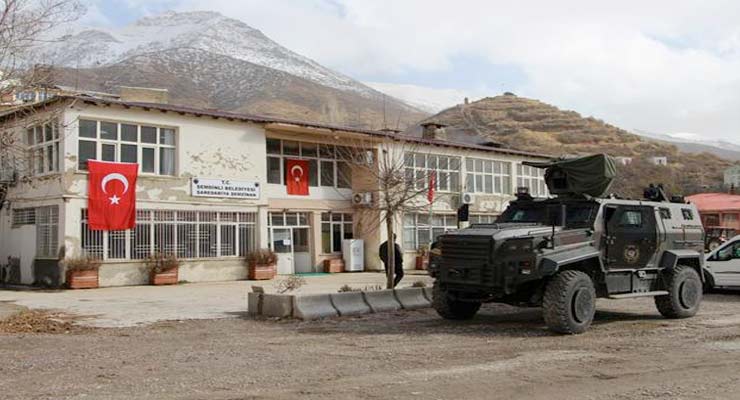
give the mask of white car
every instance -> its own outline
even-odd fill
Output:
[[[706,275],[705,276],[708,289],[722,287],[740,288],[740,235],[737,235],[709,253],[706,257],[705,268]]]

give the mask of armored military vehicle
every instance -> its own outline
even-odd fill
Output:
[[[615,161],[604,154],[527,165],[546,169],[545,179],[552,198],[534,199],[521,187],[516,198],[494,224],[477,224],[439,237],[440,254],[429,273],[435,278],[433,290],[433,306],[443,318],[456,320],[473,318],[483,302],[498,302],[521,306],[542,306],[545,323],[552,331],[571,334],[581,333],[589,328],[594,318],[596,298],[612,298],[653,297],[658,310],[666,318],[681,318],[693,316],[699,308],[702,297],[704,255],[703,230],[697,209],[680,198],[669,200],[660,187],[652,187],[644,193],[650,198],[642,200],[621,199],[613,195],[605,196],[616,173]]]

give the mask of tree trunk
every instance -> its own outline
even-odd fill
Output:
[[[394,214],[386,212],[387,244],[388,242],[387,251],[387,257],[388,263],[387,268],[387,289],[393,289],[394,285],[395,263],[395,241],[393,237],[394,233]]]

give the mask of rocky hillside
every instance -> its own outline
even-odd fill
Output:
[[[115,93],[118,85],[155,87],[170,89],[173,103],[235,111],[249,112],[330,123],[381,129],[384,119],[389,127],[405,127],[428,114],[319,64],[276,43],[259,31],[241,22],[213,12],[169,12],[158,16],[144,18],[122,29],[80,29],[75,33],[51,41],[39,51],[35,63],[52,65],[59,70],[56,83],[87,90],[101,90]]]
[[[604,152],[614,156],[633,157],[632,165],[619,167],[619,176],[612,189],[623,196],[640,197],[643,189],[650,182],[663,182],[671,192],[686,194],[721,186],[722,180],[722,171],[734,163],[708,153],[692,154],[682,152],[672,144],[650,140],[631,133],[592,117],[583,117],[575,111],[565,111],[539,101],[506,94],[452,107],[426,119],[448,125],[446,129],[449,139],[475,143],[485,143],[541,153],[557,155],[572,155]],[[666,167],[655,166],[648,162],[650,156],[667,156],[670,164]],[[420,135],[421,128],[417,125],[406,130],[408,134]]]

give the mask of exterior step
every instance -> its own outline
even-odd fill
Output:
[[[649,292],[628,293],[622,294],[617,294],[608,296],[607,298],[612,299],[624,299],[628,298],[647,297],[651,297],[670,294],[668,291],[651,291]]]

